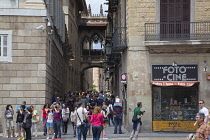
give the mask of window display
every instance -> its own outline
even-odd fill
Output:
[[[167,87],[163,87],[153,86],[153,121],[195,121],[195,116],[198,111],[198,91],[196,84],[195,86],[189,87],[179,87],[175,86]]]

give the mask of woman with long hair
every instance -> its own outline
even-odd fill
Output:
[[[13,119],[14,111],[12,105],[11,106],[10,104],[6,106],[6,111],[5,109],[4,115],[6,122],[6,130],[7,134],[6,138],[9,138],[9,133],[11,137],[14,137],[14,124]]]
[[[70,116],[73,128],[74,137],[76,137],[76,130],[74,126],[76,126],[75,122],[76,118],[77,113],[76,115],[76,113],[77,107],[74,107],[74,111],[71,111],[71,115]]]
[[[44,134],[42,135],[46,136],[47,132],[46,124],[47,120],[46,116],[47,117],[48,110],[49,111],[50,106],[47,102],[43,107],[42,112],[42,117],[44,129]]]
[[[87,113],[88,118],[87,116],[88,123],[88,127],[89,135],[91,134],[90,129],[91,125],[90,120],[92,115],[92,111],[90,110],[90,106],[88,104],[86,107]]]
[[[90,121],[92,124],[92,130],[93,136],[93,140],[100,140],[100,135],[103,128],[103,126],[102,126],[104,122],[103,119],[103,115],[100,113],[101,111],[100,107],[96,106],[95,105],[93,113],[91,117]]]
[[[62,104],[62,134],[65,135],[67,134],[68,125],[69,119],[69,112],[70,114],[69,108],[65,105],[67,104]]]
[[[103,115],[104,119],[103,128],[102,135],[103,139],[107,139],[106,136],[106,128],[108,120],[107,106],[108,105],[103,105],[102,107],[101,114]]]

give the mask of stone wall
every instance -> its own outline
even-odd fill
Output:
[[[36,27],[40,25],[45,24],[44,20],[40,17],[33,17],[11,16],[0,16],[0,30],[12,30],[12,63],[0,63],[0,85],[1,89],[0,93],[1,113],[0,117],[3,118],[3,113],[7,104],[12,104],[15,110],[16,106],[22,103],[22,101],[26,101],[28,105],[32,105],[39,110],[41,110],[41,106],[45,103],[46,99],[46,47],[47,49],[46,42],[46,35],[45,31],[41,30],[36,30]],[[2,119],[0,123],[4,125],[4,119]],[[2,133],[2,126],[1,131]]]

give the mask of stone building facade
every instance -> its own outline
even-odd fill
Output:
[[[107,36],[107,49],[111,46],[112,52],[110,58],[116,58],[116,51],[122,54],[116,61],[107,67],[113,71],[110,75],[111,82],[118,84],[118,90],[113,89],[116,95],[120,96],[125,106],[124,124],[131,131],[133,110],[136,106],[137,102],[141,101],[143,104],[142,110],[147,111],[142,118],[143,124],[143,131],[193,131],[196,129],[183,129],[190,126],[195,122],[193,116],[198,110],[198,100],[202,99],[206,102],[206,106],[210,108],[209,99],[209,77],[208,79],[210,60],[209,54],[210,44],[209,36],[210,30],[210,18],[209,13],[210,2],[207,0],[180,0],[176,1],[162,0],[115,0],[109,2],[109,11],[108,18],[110,23],[107,30],[111,29]],[[176,71],[168,71],[174,76],[187,76],[184,78],[173,78],[166,74],[167,67],[171,70],[175,68],[181,68],[183,73]],[[126,72],[127,78],[126,88],[120,81],[120,75]],[[115,33],[127,40],[125,42],[120,38],[115,39]],[[127,31],[117,30],[120,27],[125,27]],[[187,118],[186,116],[191,114],[192,116]],[[127,89],[124,93],[122,89]],[[113,43],[109,44],[111,39]],[[161,76],[155,79],[155,76]],[[177,114],[174,118],[174,113]],[[184,126],[183,122],[185,122],[185,127]],[[110,33],[112,35],[110,39]],[[157,69],[161,69],[159,72]]]
[[[78,49],[78,39],[77,34],[78,30],[77,23],[78,18],[80,18],[79,11],[82,11],[84,6],[84,1],[56,1],[56,3],[50,3],[53,1],[33,0],[21,0],[17,1],[4,1],[0,6],[1,9],[0,14],[0,44],[1,48],[0,65],[0,118],[1,118],[0,125],[0,132],[2,132],[5,124],[3,114],[7,104],[12,104],[14,109],[24,101],[26,101],[28,105],[32,105],[41,113],[42,106],[46,103],[51,103],[52,95],[61,96],[71,90],[72,91],[79,90],[80,86],[80,81],[78,80],[80,76],[79,64],[80,58],[76,57]],[[52,8],[57,8],[57,13],[52,13]],[[55,14],[59,15],[60,20],[57,17]],[[48,6],[53,4],[53,7]]]

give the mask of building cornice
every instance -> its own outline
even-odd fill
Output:
[[[46,9],[14,9],[8,8],[10,9],[4,8],[6,9],[0,9],[0,15],[9,16],[44,16],[48,15],[46,13]]]

